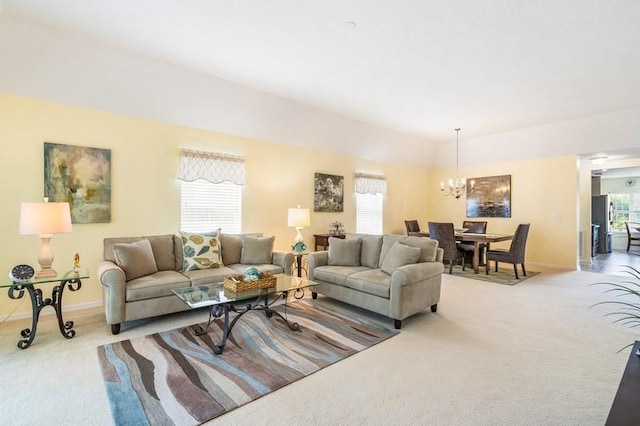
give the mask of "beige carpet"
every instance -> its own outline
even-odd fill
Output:
[[[215,419],[215,424],[265,423],[331,425],[335,424],[536,425],[603,425],[628,357],[628,351],[616,355],[617,350],[636,339],[638,332],[613,323],[606,306],[590,307],[595,303],[609,298],[601,288],[586,285],[603,279],[620,280],[624,278],[585,272],[541,273],[515,286],[497,285],[444,274],[441,300],[437,314],[426,312],[405,321],[400,335]],[[50,317],[43,318],[34,345],[23,352],[15,347],[19,331],[27,321],[7,322],[0,327],[0,410],[3,425],[52,424],[111,425],[107,398],[102,382],[95,348],[99,345],[194,323],[206,319],[206,312],[188,312],[140,324],[134,328],[125,329],[120,336],[111,336],[100,311],[84,313],[69,312],[65,319],[76,321],[77,336],[69,341],[62,338]],[[315,303],[332,303],[319,298]]]

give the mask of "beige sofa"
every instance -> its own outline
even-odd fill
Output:
[[[436,313],[440,295],[442,274],[444,267],[442,261],[442,252],[436,240],[416,236],[348,234],[345,239],[330,238],[328,250],[308,254],[309,278],[318,283],[312,294],[315,299],[318,293],[392,318],[396,329],[401,328],[402,320],[427,308]]]
[[[261,272],[291,274],[293,254],[273,251],[273,237],[265,237],[255,234],[205,234],[204,238],[208,241],[215,236],[217,240],[207,248],[207,241],[198,246],[198,252],[190,256],[189,251],[186,257],[190,264],[185,262],[184,248],[188,245],[183,244],[184,235],[159,235],[142,237],[104,238],[104,259],[98,266],[98,277],[103,287],[103,298],[106,320],[113,334],[119,334],[123,322],[187,310],[187,306],[171,292],[171,289],[211,283],[222,282],[225,276],[241,274],[253,266]],[[206,258],[212,251],[215,256]]]

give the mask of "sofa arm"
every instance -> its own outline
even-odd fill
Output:
[[[110,261],[101,261],[98,266],[97,273],[99,280],[103,287],[104,305],[106,320],[108,324],[119,324],[125,321],[126,284],[126,279],[124,271],[114,263]]]
[[[435,261],[438,262],[443,263],[443,261],[444,249],[440,248],[437,248],[436,251],[436,257]]]
[[[308,269],[308,276],[310,280],[314,280],[314,269],[318,267],[328,265],[328,251],[319,251],[317,252],[313,252],[309,253],[307,257]]]
[[[389,317],[400,320],[429,307],[435,312],[440,298],[442,274],[445,266],[440,262],[424,262],[420,263],[402,266],[394,271],[391,276],[390,301]]]
[[[272,263],[279,266],[283,268],[285,274],[291,275],[292,271],[292,265],[294,261],[294,257],[292,253],[288,252],[284,252],[274,251],[272,257]]]

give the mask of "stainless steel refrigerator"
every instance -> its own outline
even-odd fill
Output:
[[[612,233],[613,211],[613,205],[608,195],[601,195],[597,196],[592,196],[592,202],[591,206],[592,210],[592,223],[600,225],[599,227],[598,244],[598,253],[611,253],[612,249]]]

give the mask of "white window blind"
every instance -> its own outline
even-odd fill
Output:
[[[370,234],[383,234],[383,202],[386,191],[386,180],[384,176],[359,173],[355,174],[356,201],[356,232]]]
[[[198,180],[193,182],[182,181],[182,188],[181,230],[188,232],[204,232],[211,231],[221,228],[224,233],[241,233],[241,205],[241,186],[229,183],[213,184],[203,180]]]
[[[196,151],[181,149],[180,166],[178,177],[182,182],[181,193],[181,230],[189,232],[202,232],[211,231],[221,228],[224,233],[241,233],[242,201],[242,186],[244,182],[244,159],[240,157],[208,152]]]

